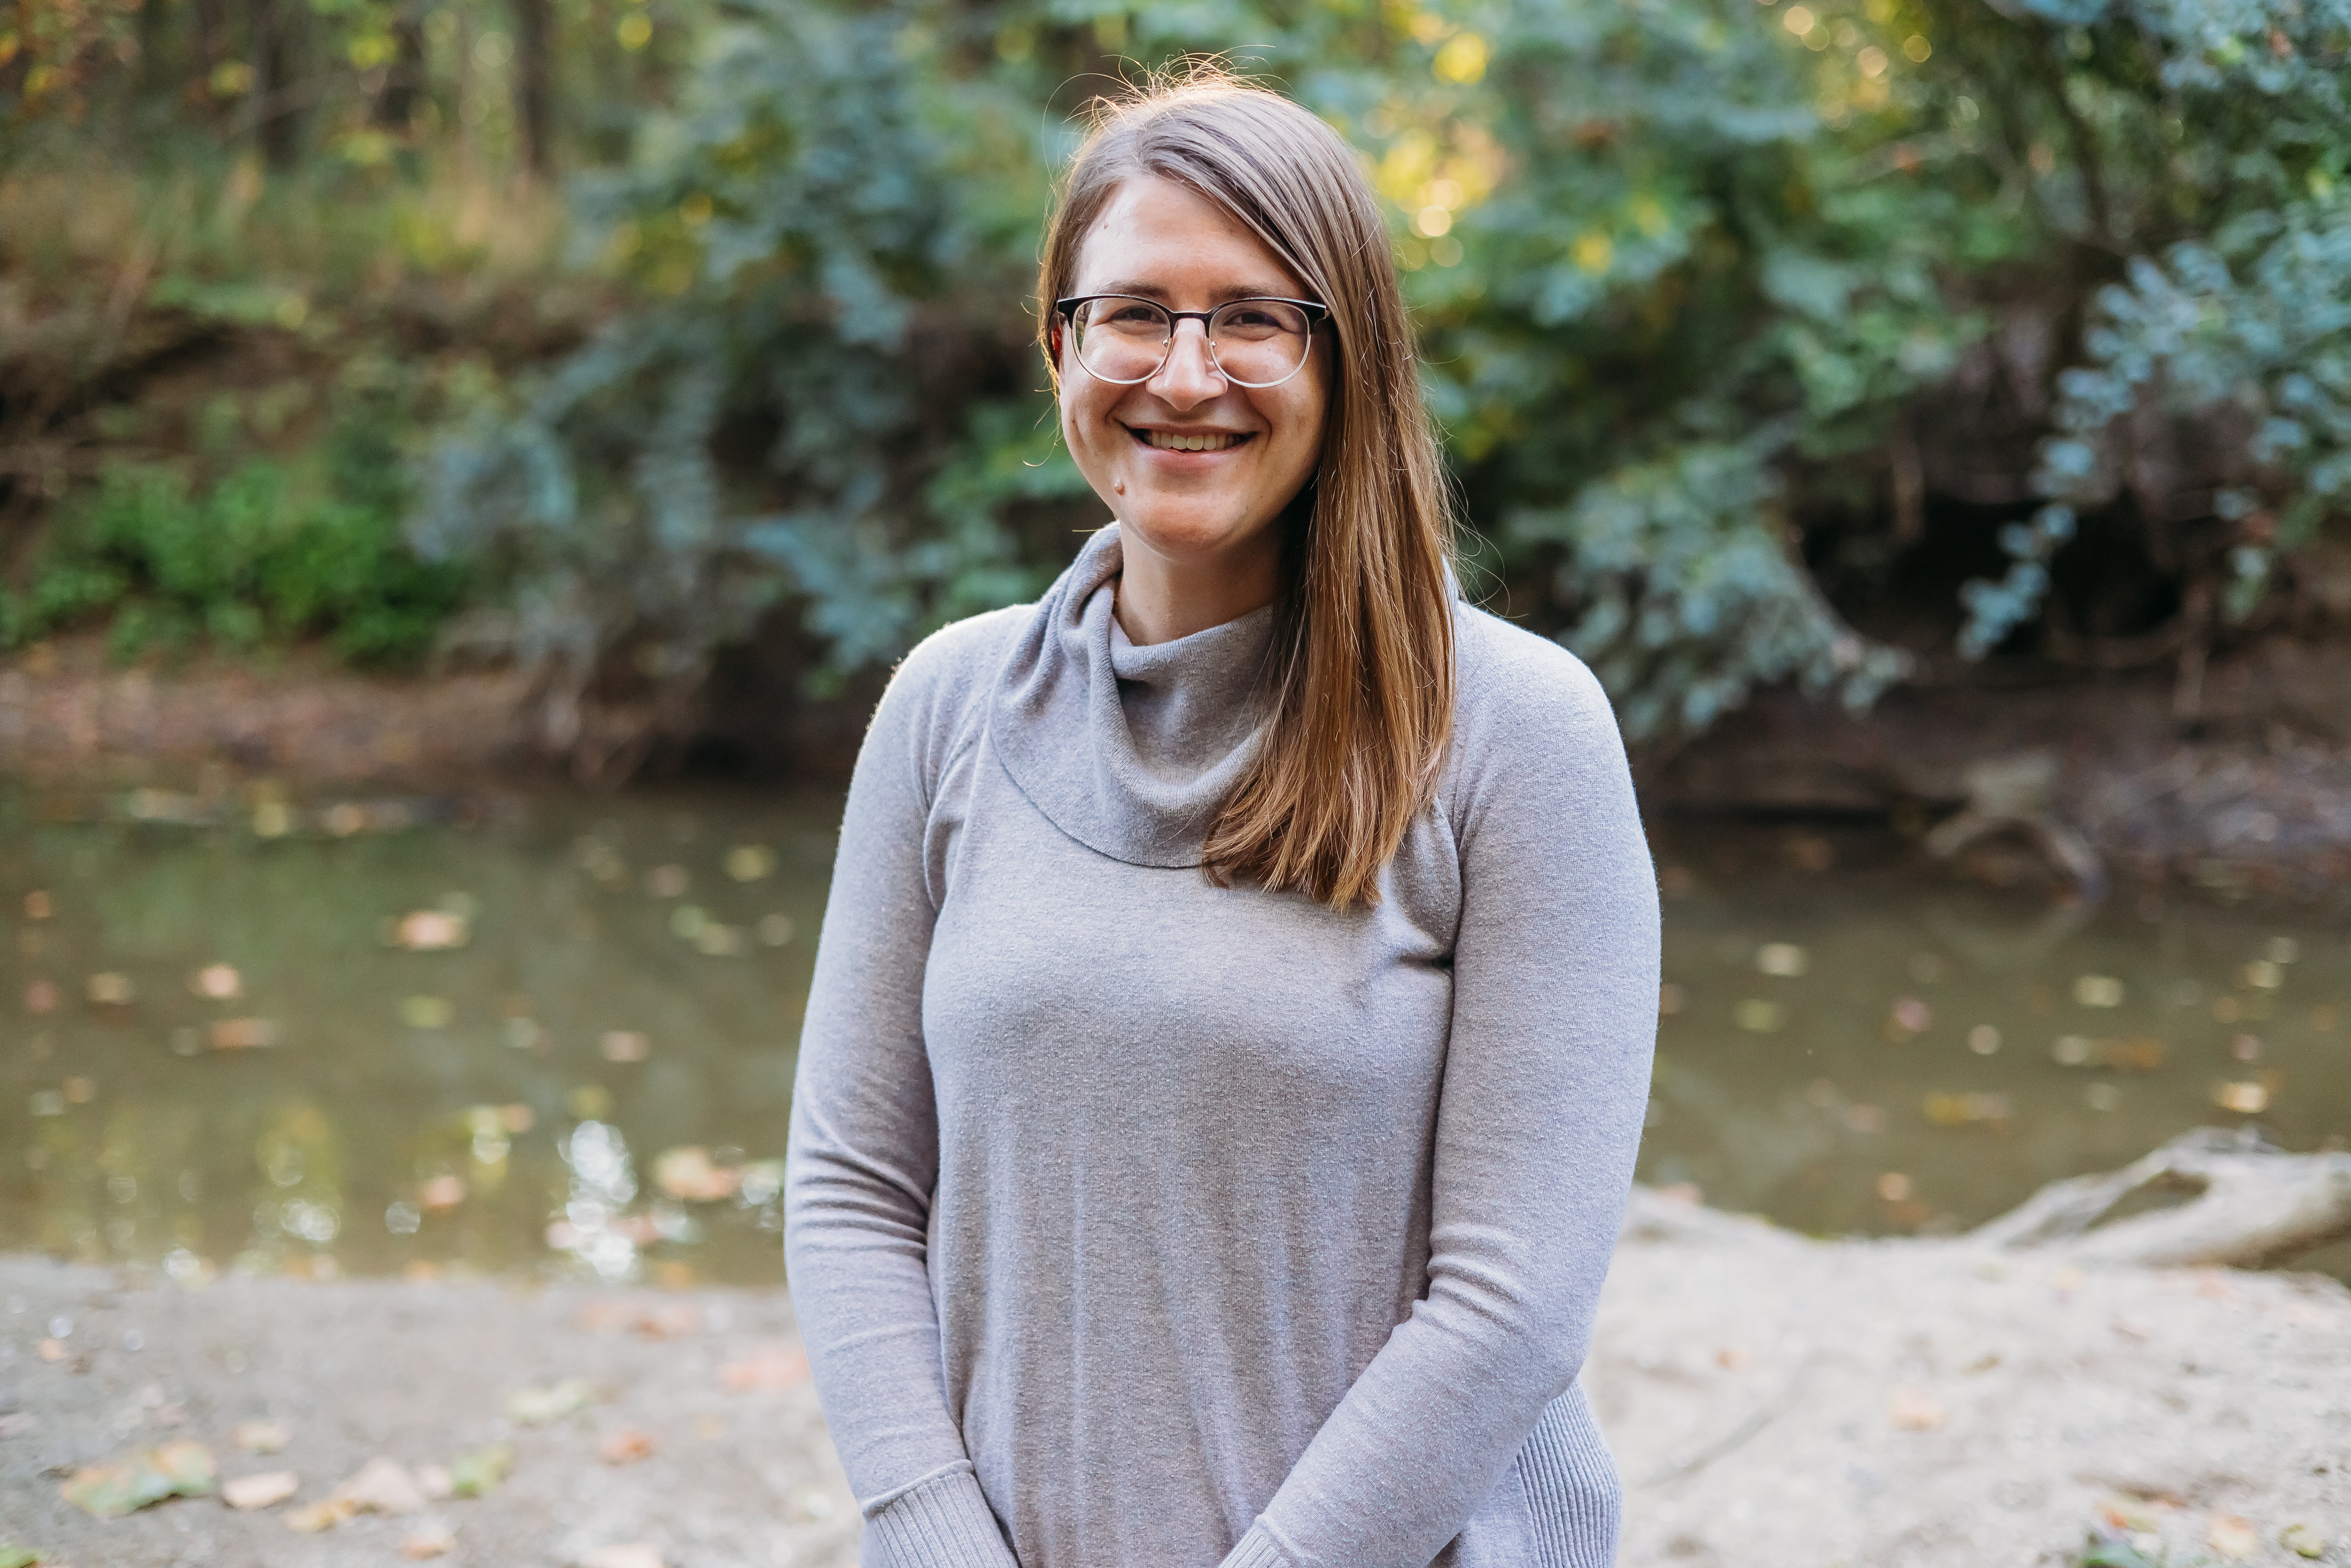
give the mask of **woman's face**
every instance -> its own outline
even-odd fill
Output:
[[[1179,570],[1217,569],[1279,551],[1270,526],[1313,473],[1319,457],[1328,397],[1330,347],[1322,330],[1302,369],[1279,386],[1254,389],[1233,384],[1216,372],[1199,321],[1179,322],[1166,363],[1147,382],[1126,386],[1097,381],[1078,362],[1070,333],[1062,331],[1060,361],[1061,432],[1081,472],[1118,518],[1130,550],[1141,547]],[[1253,234],[1191,188],[1147,174],[1131,179],[1113,194],[1081,242],[1070,295],[1134,294],[1181,310],[1209,310],[1230,299],[1258,295],[1311,299],[1303,286]],[[1216,450],[1176,450],[1153,441],[1206,435]]]

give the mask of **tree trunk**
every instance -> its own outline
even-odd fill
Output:
[[[414,0],[404,0],[392,20],[390,33],[395,50],[374,109],[373,120],[380,128],[397,132],[407,132],[412,127],[428,85],[424,34],[420,6]]]
[[[275,169],[290,169],[298,159],[300,148],[300,118],[297,102],[294,0],[246,0],[254,77],[250,90],[255,130],[266,162]]]
[[[2007,1249],[2026,1249],[2072,1261],[2164,1267],[2220,1266],[2255,1268],[2275,1264],[2351,1235],[2351,1153],[2292,1155],[2277,1151],[2252,1132],[2205,1128],[2187,1132],[2121,1171],[2051,1184],[2017,1208],[1968,1234],[1966,1241]],[[2127,1198],[2168,1192],[2191,1194],[2187,1202],[2099,1224]]]
[[[513,0],[515,43],[513,87],[516,121],[523,165],[534,175],[544,178],[553,173],[552,121],[553,34],[551,0]]]

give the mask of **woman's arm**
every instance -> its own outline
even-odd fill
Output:
[[[1646,1101],[1658,988],[1658,915],[1654,878],[1614,720],[1596,681],[1560,649],[1506,632],[1475,671],[1486,686],[1457,737],[1455,799],[1463,882],[1450,1039],[1436,1131],[1428,1289],[1334,1410],[1256,1522],[1224,1561],[1227,1568],[1425,1568],[1485,1501],[1553,1399],[1571,1387],[1587,1352],[1597,1299],[1622,1219]],[[1607,1561],[1614,1542],[1580,1543],[1570,1561]]]
[[[939,1333],[927,1269],[927,1227],[939,1154],[935,1106],[922,1025],[922,991],[936,904],[925,857],[931,783],[953,733],[951,688],[965,628],[952,628],[912,654],[883,698],[860,755],[847,805],[803,1028],[788,1156],[786,1249],[792,1300],[833,1440],[867,1519],[862,1560],[867,1568],[1013,1568],[1014,1559],[981,1491],[945,1393]]]

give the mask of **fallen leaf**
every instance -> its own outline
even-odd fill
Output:
[[[239,1018],[214,1021],[206,1033],[211,1050],[225,1051],[270,1048],[278,1042],[278,1028],[275,1020],[257,1018]]]
[[[570,1378],[550,1385],[527,1387],[509,1397],[504,1409],[510,1419],[526,1426],[545,1425],[569,1415],[594,1402],[597,1396],[595,1386],[585,1379]]]
[[[1905,1033],[1913,1034],[1927,1032],[1932,1026],[1932,1011],[1924,1001],[1915,997],[1906,996],[1896,999],[1890,1009],[1888,1018],[1894,1028]]]
[[[2241,1114],[2259,1114],[2266,1109],[2270,1101],[2270,1091],[2262,1082],[2252,1081],[2236,1081],[2216,1084],[2211,1091],[2212,1102],[2221,1108]]]
[[[747,1357],[723,1364],[719,1375],[722,1386],[729,1393],[780,1393],[795,1388],[808,1378],[809,1368],[805,1352],[796,1347],[772,1346],[755,1350]]]
[[[415,911],[400,917],[393,929],[393,944],[409,951],[426,952],[452,950],[465,946],[470,939],[469,923],[463,915],[444,910]]]
[[[1963,1093],[1929,1093],[1922,1101],[1922,1113],[1927,1121],[1940,1127],[2005,1122],[2014,1114],[2013,1098],[2004,1093],[1978,1092]]]
[[[2324,1556],[2327,1549],[2326,1542],[2320,1532],[2306,1522],[2296,1522],[2286,1527],[2279,1533],[2279,1545],[2304,1559],[2314,1560]]]
[[[579,1560],[579,1568],[667,1568],[664,1559],[656,1547],[649,1542],[633,1542],[606,1546],[590,1551]]]
[[[39,1553],[30,1549],[18,1547],[7,1542],[0,1542],[0,1568],[35,1568],[40,1561]]]
[[[1929,1390],[1915,1385],[1900,1385],[1894,1389],[1889,1398],[1888,1410],[1889,1420],[1897,1429],[1920,1432],[1938,1430],[1945,1425],[1948,1417],[1944,1406]]]
[[[214,1472],[211,1453],[197,1442],[180,1440],[144,1450],[109,1464],[81,1468],[59,1490],[64,1500],[99,1518],[120,1517],[170,1497],[208,1495],[214,1490]]]
[[[258,1454],[273,1454],[283,1450],[291,1440],[292,1431],[287,1423],[273,1420],[255,1420],[239,1423],[232,1429],[231,1439],[235,1446],[248,1452]]]
[[[451,1471],[445,1467],[433,1462],[417,1466],[412,1472],[419,1489],[429,1500],[445,1500],[455,1494],[455,1483]]]
[[[463,1178],[456,1176],[444,1174],[429,1179],[422,1184],[418,1190],[418,1206],[428,1212],[445,1210],[455,1207],[465,1200],[468,1187]]]
[[[233,999],[242,995],[242,981],[240,972],[230,965],[223,963],[207,966],[191,976],[191,988],[196,995],[216,1000]]]
[[[2095,975],[2082,975],[2074,981],[2073,993],[2074,1001],[2081,1006],[2103,1009],[2119,1008],[2125,999],[2126,988],[2120,978]]]
[[[422,1528],[404,1536],[399,1547],[401,1556],[413,1561],[422,1561],[444,1555],[454,1547],[455,1541],[455,1531],[446,1526],[435,1525]]]
[[[229,1507],[242,1511],[267,1508],[289,1499],[299,1490],[298,1474],[289,1470],[274,1470],[244,1475],[225,1481],[220,1490],[223,1500]]]
[[[429,1500],[405,1468],[386,1458],[377,1456],[336,1488],[333,1495],[347,1503],[354,1512],[371,1512],[395,1515],[419,1511],[427,1506]]]
[[[703,1146],[690,1145],[665,1150],[653,1161],[653,1180],[667,1195],[687,1202],[717,1202],[734,1197],[741,1184],[741,1172],[715,1166]]]
[[[2259,1552],[2261,1544],[2259,1534],[2251,1522],[2241,1516],[2217,1512],[2211,1516],[2207,1534],[2207,1544],[2222,1556],[2232,1561],[2242,1561],[2252,1557]]]
[[[288,1512],[281,1516],[284,1523],[288,1530],[302,1533],[317,1533],[329,1529],[352,1517],[357,1511],[348,1500],[337,1495]]]
[[[511,1445],[497,1444],[460,1456],[452,1462],[449,1468],[454,1495],[460,1498],[480,1498],[496,1488],[511,1471],[515,1456]]]
[[[701,1309],[690,1303],[679,1302],[660,1305],[636,1314],[629,1326],[639,1335],[652,1339],[670,1339],[695,1333],[703,1328],[704,1319]]]
[[[649,1458],[655,1450],[655,1442],[651,1434],[633,1428],[623,1428],[609,1435],[599,1444],[599,1458],[608,1465],[622,1466]]]
[[[2103,1500],[2098,1506],[2098,1515],[2111,1528],[2129,1533],[2139,1534],[2159,1531],[2162,1521],[2147,1504],[2139,1499],[2117,1495]]]

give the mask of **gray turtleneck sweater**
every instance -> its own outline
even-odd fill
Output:
[[[1658,905],[1618,732],[1597,683],[1561,648],[1465,605],[1458,612],[1458,711],[1439,791],[1382,878],[1379,904],[1338,914],[1301,896],[1213,886],[1197,869],[1204,828],[1254,744],[1270,610],[1159,646],[1131,646],[1113,618],[1117,529],[1100,533],[1041,601],[949,626],[909,655],[879,706],[854,773],[806,1018],[789,1147],[787,1248],[792,1294],[834,1440],[864,1512],[863,1568],[1597,1568],[1614,1561],[1621,1492],[1577,1381],[1631,1176],[1650,1071],[1658,980]]]

